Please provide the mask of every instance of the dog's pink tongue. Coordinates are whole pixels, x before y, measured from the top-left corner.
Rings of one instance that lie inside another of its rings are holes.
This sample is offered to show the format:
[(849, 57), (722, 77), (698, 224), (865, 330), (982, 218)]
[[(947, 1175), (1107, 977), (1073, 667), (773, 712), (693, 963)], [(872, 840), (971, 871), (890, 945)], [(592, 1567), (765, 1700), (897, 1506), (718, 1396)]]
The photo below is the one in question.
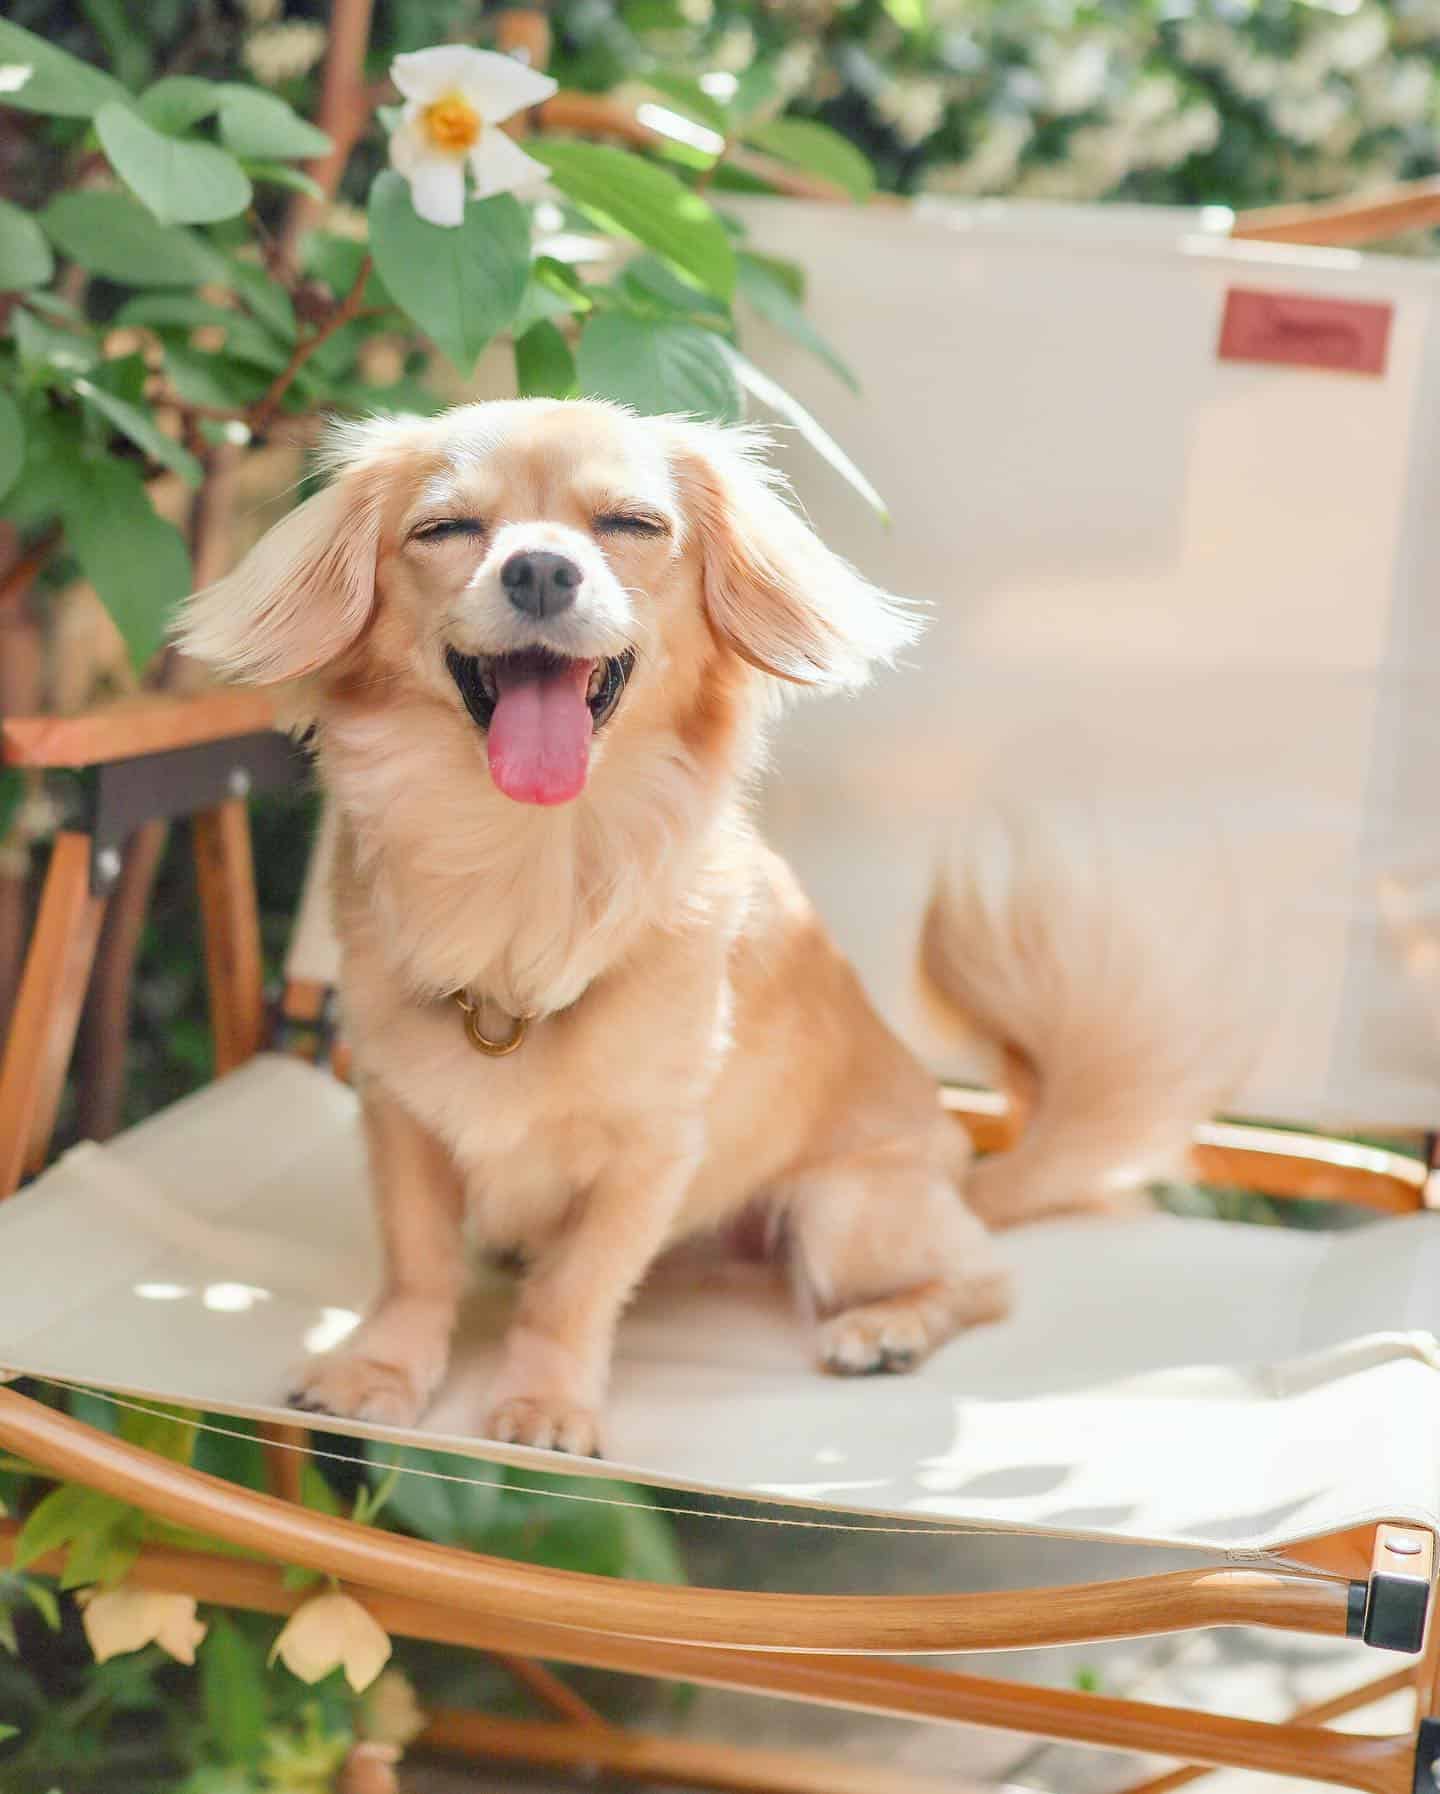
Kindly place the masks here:
[(500, 791), (515, 801), (545, 805), (566, 803), (579, 795), (586, 782), (593, 724), (585, 693), (595, 663), (577, 659), (545, 673), (496, 663), (497, 698), (488, 731), (488, 755), (492, 776)]

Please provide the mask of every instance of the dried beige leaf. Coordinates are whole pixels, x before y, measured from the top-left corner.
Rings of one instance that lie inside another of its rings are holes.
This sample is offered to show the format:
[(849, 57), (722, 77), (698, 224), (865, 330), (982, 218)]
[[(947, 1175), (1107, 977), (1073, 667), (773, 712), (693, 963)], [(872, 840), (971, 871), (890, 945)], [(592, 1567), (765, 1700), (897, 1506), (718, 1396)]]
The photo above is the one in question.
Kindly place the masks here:
[(361, 1712), (361, 1729), (367, 1740), (404, 1749), (425, 1729), (426, 1717), (419, 1704), (413, 1685), (402, 1670), (393, 1667), (385, 1670), (368, 1690)]
[(392, 1652), (389, 1637), (357, 1600), (336, 1590), (312, 1598), (294, 1612), (271, 1648), (271, 1663), (278, 1657), (300, 1680), (314, 1684), (341, 1666), (352, 1689), (360, 1693), (376, 1679)]
[(208, 1627), (198, 1619), (195, 1597), (149, 1591), (124, 1586), (109, 1590), (82, 1590), (77, 1598), (83, 1609), (83, 1627), (97, 1662), (102, 1663), (115, 1656), (136, 1651), (153, 1642), (182, 1664), (193, 1665), (196, 1650)]

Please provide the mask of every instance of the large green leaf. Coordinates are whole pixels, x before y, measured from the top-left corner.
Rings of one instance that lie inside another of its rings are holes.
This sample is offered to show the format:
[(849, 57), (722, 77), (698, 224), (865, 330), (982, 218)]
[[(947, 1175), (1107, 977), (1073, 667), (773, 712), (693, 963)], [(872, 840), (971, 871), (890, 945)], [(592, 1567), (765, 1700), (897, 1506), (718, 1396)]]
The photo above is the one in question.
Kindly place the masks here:
[(583, 395), (624, 401), (643, 414), (688, 413), (725, 421), (737, 421), (741, 411), (740, 391), (722, 342), (711, 332), (687, 322), (650, 321), (615, 312), (590, 318), (581, 334), (578, 357), (579, 386)]
[(196, 487), (204, 476), (199, 460), (178, 442), (161, 431), (152, 418), (141, 406), (124, 401), (87, 379), (81, 378), (74, 381), (74, 391), (124, 435), (144, 450), (154, 461), (176, 473), (188, 484)]
[(643, 243), (710, 292), (727, 301), (735, 289), (735, 255), (722, 222), (705, 201), (673, 175), (627, 151), (605, 146), (571, 141), (541, 142), (529, 145), (530, 151), (550, 169), (554, 185), (601, 224)]
[(884, 521), (889, 522), (890, 514), (886, 503), (874, 486), (813, 415), (790, 393), (727, 343), (722, 348), (744, 390), (800, 434), (808, 443)]
[(23, 1569), (29, 1564), (90, 1534), (102, 1535), (113, 1532), (134, 1511), (114, 1498), (77, 1484), (65, 1484), (48, 1493), (30, 1513), (15, 1540), (12, 1561), (15, 1569)]
[(22, 367), (37, 369), (50, 368), (68, 376), (87, 371), (95, 365), (101, 355), (98, 343), (87, 334), (54, 325), (37, 317), (23, 307), (15, 307), (10, 324)]
[(102, 107), (95, 117), (95, 128), (107, 156), (115, 170), (162, 224), (206, 223), (225, 219), (244, 213), (252, 198), (251, 183), (236, 159), (226, 151), (203, 143), (175, 139), (154, 128), (127, 105), (113, 104)]
[(175, 607), (191, 588), (190, 556), (178, 531), (156, 514), (137, 471), (125, 462), (92, 460), (81, 464), (61, 510), (66, 534), (86, 576), (96, 589), (120, 631), (137, 667), (144, 667), (159, 646)]
[(828, 127), (811, 120), (776, 118), (748, 125), (744, 134), (747, 142), (835, 184), (857, 201), (864, 201), (873, 194), (875, 186), (874, 172), (867, 158), (847, 140)]
[(570, 398), (578, 395), (577, 372), (574, 358), (564, 337), (553, 322), (541, 318), (515, 340), (514, 349), (517, 389), (520, 395)]
[(192, 287), (210, 280), (226, 281), (228, 271), (224, 260), (201, 239), (178, 227), (162, 225), (141, 205), (126, 194), (74, 190), (57, 197), (41, 215), (41, 222), (52, 242), (65, 255), (89, 271), (126, 285)]
[(259, 1756), (268, 1716), (267, 1678), (263, 1652), (244, 1635), (229, 1616), (219, 1612), (212, 1617), (198, 1656), (208, 1741), (222, 1752), (227, 1761), (239, 1765), (253, 1765)]
[(297, 330), (295, 312), (289, 295), (285, 288), (264, 269), (252, 263), (231, 258), (224, 281), (242, 298), (252, 315), (287, 342), (294, 342)]
[(463, 373), (469, 373), (485, 345), (512, 322), (523, 298), (528, 278), (530, 243), (528, 216), (509, 194), (466, 205), (463, 223), (455, 228), (436, 227), (416, 216), (406, 181), (395, 172), (385, 172), (374, 182), (369, 200), (370, 242), (377, 270), (396, 303)]
[(820, 333), (794, 296), (791, 284), (771, 261), (742, 252), (739, 258), (739, 293), (764, 319), (821, 360), (854, 392), (859, 390), (854, 374)]
[(26, 451), (23, 469), (8, 493), (0, 501), (5, 516), (26, 531), (53, 522), (82, 466), (82, 427), (75, 414), (36, 405), (25, 413)]
[(472, 1549), (483, 1548), (501, 1507), (502, 1486), (496, 1473), (472, 1459), (454, 1455), (375, 1443), (366, 1448), (377, 1478), (385, 1477), (389, 1469), (398, 1465), (403, 1472), (393, 1482), (385, 1508), (388, 1518), (415, 1535), (441, 1544)]
[(215, 112), (220, 105), (222, 90), (218, 84), (192, 76), (172, 76), (159, 80), (139, 97), (139, 108), (145, 119), (158, 130), (171, 133), (183, 132)]
[(102, 107), (111, 103), (130, 104), (129, 94), (114, 78), (16, 25), (0, 19), (0, 104), (28, 111), (60, 116), (91, 117)]
[(0, 498), (9, 492), (19, 475), (25, 459), (25, 436), (22, 416), (14, 401), (7, 393), (0, 391)]
[(20, 291), (45, 284), (53, 273), (54, 264), (50, 246), (39, 225), (31, 214), (5, 200), (0, 200), (0, 292)]
[(219, 117), (221, 138), (237, 157), (283, 161), (289, 159), (308, 159), (324, 155), (333, 147), (328, 134), (307, 122), (279, 97), (259, 89), (238, 85), (225, 85), (221, 90)]

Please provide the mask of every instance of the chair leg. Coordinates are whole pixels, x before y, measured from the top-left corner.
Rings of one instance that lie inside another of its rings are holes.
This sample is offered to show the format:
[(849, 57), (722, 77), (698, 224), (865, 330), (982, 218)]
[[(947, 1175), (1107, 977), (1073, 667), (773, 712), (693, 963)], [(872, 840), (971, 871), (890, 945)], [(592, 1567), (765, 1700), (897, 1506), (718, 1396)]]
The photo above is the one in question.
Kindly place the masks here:
[(231, 1071), (258, 1052), (263, 1044), (265, 1024), (262, 957), (248, 813), (244, 801), (236, 798), (196, 815), (193, 826), (193, 843), (202, 918), (217, 1076)]
[(65, 830), (56, 837), (0, 1071), (0, 1201), (14, 1192), (24, 1174), (41, 1169), (50, 1146), (106, 903), (91, 890), (91, 839), (85, 834)]
[[(1326, 1700), (1297, 1708), (1290, 1716), (1289, 1723), (1293, 1725), (1318, 1725), (1364, 1708), (1408, 1689), (1415, 1683), (1417, 1672), (1407, 1667)], [(1167, 1794), (1215, 1772), (1210, 1767), (1192, 1764), (1128, 1785), (1121, 1794)]]

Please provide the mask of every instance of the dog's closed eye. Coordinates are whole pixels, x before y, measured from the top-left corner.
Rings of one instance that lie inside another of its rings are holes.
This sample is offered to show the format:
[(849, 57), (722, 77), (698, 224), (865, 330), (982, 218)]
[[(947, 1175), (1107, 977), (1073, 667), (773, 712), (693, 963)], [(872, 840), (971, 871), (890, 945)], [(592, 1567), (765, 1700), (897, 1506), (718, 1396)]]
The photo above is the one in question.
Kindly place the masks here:
[(471, 537), (483, 535), (486, 529), (484, 519), (459, 517), (429, 520), (418, 525), (410, 532), (410, 540), (426, 544), (432, 544), (458, 537)]
[(600, 535), (617, 535), (626, 534), (644, 537), (659, 537), (671, 534), (669, 522), (661, 514), (647, 511), (618, 509), (598, 514), (593, 521), (594, 532)]

